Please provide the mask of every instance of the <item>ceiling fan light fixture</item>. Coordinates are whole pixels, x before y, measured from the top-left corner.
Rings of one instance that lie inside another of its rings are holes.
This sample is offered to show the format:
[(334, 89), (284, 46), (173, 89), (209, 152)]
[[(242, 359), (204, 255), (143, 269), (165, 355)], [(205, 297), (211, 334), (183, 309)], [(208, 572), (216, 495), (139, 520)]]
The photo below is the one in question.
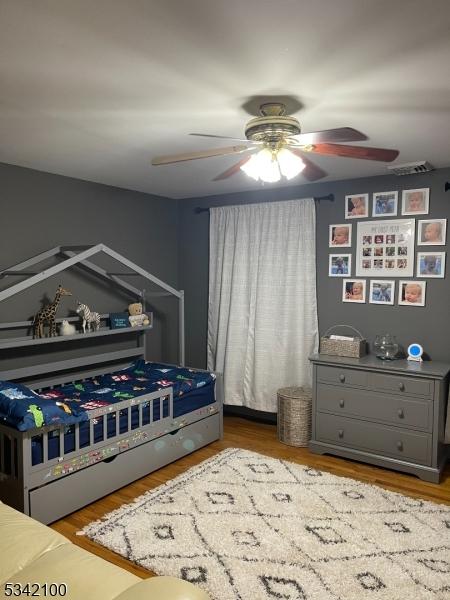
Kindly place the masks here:
[(260, 177), (261, 181), (268, 183), (274, 183), (280, 181), (281, 176), (278, 164), (276, 160), (273, 160), (267, 167), (265, 170), (260, 173)]
[(281, 174), (287, 179), (289, 180), (295, 177), (302, 172), (306, 165), (301, 158), (285, 148), (281, 148), (277, 154), (277, 158)]
[(256, 181), (261, 180), (265, 182), (275, 182), (279, 181), (281, 177), (278, 164), (272, 151), (267, 148), (264, 148), (256, 154), (252, 155), (248, 161), (240, 167), (246, 174), (256, 180)]
[(239, 168), (256, 181), (260, 180), (267, 183), (274, 183), (280, 181), (282, 176), (289, 180), (297, 176), (305, 167), (305, 165), (301, 158), (297, 156), (285, 148), (275, 151), (265, 148), (255, 154), (244, 164)]
[(259, 162), (257, 159), (257, 155), (252, 155), (244, 164), (239, 167), (244, 172), (250, 177), (257, 181), (259, 180), (259, 173), (260, 171)]

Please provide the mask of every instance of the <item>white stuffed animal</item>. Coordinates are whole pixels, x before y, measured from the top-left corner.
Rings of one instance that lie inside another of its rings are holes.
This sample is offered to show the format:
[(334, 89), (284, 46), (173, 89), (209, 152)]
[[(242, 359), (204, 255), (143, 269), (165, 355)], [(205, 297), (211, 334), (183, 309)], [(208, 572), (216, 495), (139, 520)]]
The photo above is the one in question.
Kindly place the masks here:
[(76, 333), (76, 327), (70, 323), (66, 320), (63, 320), (61, 325), (60, 328), (60, 335), (64, 336), (73, 335)]

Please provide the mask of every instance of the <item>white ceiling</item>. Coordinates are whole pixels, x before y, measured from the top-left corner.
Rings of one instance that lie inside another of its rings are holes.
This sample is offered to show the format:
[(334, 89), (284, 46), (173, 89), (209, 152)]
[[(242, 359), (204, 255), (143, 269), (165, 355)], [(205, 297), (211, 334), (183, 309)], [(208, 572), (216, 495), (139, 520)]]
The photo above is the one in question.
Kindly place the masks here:
[[(243, 137), (243, 127), (251, 117), (245, 107), (254, 96), (268, 97), (286, 94), (303, 106), (295, 114), (305, 132), (348, 126), (364, 132), (370, 140), (358, 144), (400, 149), (397, 163), (426, 159), (436, 167), (450, 166), (450, 0), (97, 0), (0, 0), (0, 161), (173, 198), (193, 197), (255, 189), (260, 186), (241, 172), (227, 180), (216, 182), (210, 180), (241, 158), (226, 156), (155, 167), (150, 166), (152, 156), (231, 145), (228, 141), (191, 137), (189, 131)], [(308, 155), (329, 173), (328, 181), (387, 173), (386, 164), (371, 161)], [(307, 182), (300, 176), (288, 183), (293, 186)]]

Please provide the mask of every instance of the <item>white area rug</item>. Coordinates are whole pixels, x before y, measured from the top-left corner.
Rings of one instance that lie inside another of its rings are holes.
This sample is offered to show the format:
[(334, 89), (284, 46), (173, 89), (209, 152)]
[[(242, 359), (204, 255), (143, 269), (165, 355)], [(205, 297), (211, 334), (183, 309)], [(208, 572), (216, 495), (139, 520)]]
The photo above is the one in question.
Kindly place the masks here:
[(134, 503), (124, 506), (83, 530), (87, 536), (132, 561), (159, 574), (176, 576), (191, 581), (209, 592), (213, 600), (450, 600), (450, 507), (413, 499), (366, 484), (240, 449), (229, 449), (202, 463), (166, 484), (138, 498)]

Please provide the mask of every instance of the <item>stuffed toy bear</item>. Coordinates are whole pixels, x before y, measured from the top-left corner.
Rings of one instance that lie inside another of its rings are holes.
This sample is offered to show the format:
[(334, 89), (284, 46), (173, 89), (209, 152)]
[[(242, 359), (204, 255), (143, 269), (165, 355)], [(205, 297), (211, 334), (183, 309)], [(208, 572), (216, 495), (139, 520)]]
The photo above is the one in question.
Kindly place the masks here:
[(139, 326), (146, 326), (150, 324), (149, 318), (146, 314), (142, 312), (143, 308), (141, 303), (133, 303), (128, 306), (129, 315), (129, 322), (132, 327)]

